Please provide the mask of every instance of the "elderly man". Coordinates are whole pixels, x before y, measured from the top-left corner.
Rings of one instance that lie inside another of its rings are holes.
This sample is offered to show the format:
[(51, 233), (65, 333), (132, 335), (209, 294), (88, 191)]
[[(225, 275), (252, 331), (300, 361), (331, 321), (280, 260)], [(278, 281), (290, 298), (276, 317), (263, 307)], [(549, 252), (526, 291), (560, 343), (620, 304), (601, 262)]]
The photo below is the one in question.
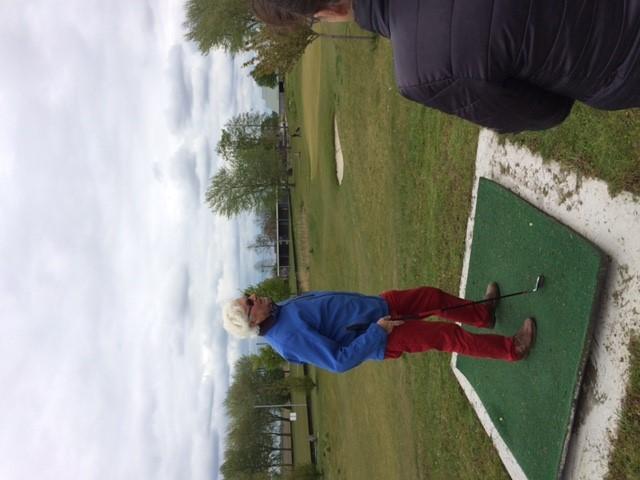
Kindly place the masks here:
[(615, 110), (640, 106), (640, 2), (636, 0), (433, 0), (253, 0), (254, 12), (267, 23), (282, 25), (311, 20), (330, 21), (347, 21), (353, 19), (363, 28), (390, 39), (393, 51), (396, 81), (402, 95), (412, 100), (500, 132), (546, 129), (558, 125), (567, 117), (576, 99), (598, 109)]
[[(420, 287), (408, 290), (393, 290), (374, 296), (342, 292), (311, 292), (276, 304), (266, 297), (251, 296), (238, 298), (225, 305), (223, 312), (223, 325), (228, 332), (239, 337), (261, 336), (286, 360), (297, 363), (306, 363), (335, 372), (344, 372), (367, 360), (395, 359), (403, 354), (436, 350), (483, 358), (516, 361), (526, 358), (535, 340), (535, 321), (527, 318), (513, 338), (490, 334), (480, 335), (470, 333), (454, 323), (398, 320), (393, 318), (427, 312), (436, 313), (444, 319), (484, 328), (492, 328), (495, 323), (495, 310), (499, 295), (498, 284), (490, 283), (485, 298), (491, 301), (481, 304), (474, 304), (432, 287)], [(461, 309), (439, 310), (468, 303)]]

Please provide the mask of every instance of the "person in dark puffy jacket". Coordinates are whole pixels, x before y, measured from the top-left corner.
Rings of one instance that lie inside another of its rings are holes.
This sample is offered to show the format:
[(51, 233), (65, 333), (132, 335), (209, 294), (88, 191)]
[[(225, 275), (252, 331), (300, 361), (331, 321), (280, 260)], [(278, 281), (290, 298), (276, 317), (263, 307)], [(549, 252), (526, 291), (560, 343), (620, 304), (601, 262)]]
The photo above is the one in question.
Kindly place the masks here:
[(396, 81), (402, 95), (409, 99), (502, 133), (546, 129), (558, 125), (569, 115), (575, 99), (598, 109), (612, 110), (640, 107), (640, 1), (636, 0), (428, 0), (252, 0), (256, 16), (271, 24), (288, 25), (304, 21), (354, 21), (361, 27), (390, 39), (393, 51)]

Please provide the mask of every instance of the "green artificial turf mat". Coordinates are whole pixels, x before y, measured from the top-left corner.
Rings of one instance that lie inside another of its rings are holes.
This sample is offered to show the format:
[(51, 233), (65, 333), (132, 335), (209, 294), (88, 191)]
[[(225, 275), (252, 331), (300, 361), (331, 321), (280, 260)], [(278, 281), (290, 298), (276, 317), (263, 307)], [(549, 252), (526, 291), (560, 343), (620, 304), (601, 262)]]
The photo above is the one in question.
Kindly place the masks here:
[(514, 363), (458, 357), (456, 365), (473, 386), (501, 436), (529, 479), (554, 479), (561, 474), (572, 423), (574, 406), (588, 349), (592, 322), (597, 314), (598, 295), (606, 266), (606, 258), (599, 249), (579, 235), (499, 185), (486, 179), (480, 179), (466, 291), (466, 298), (482, 299), (488, 281), (498, 281), (502, 295), (532, 288), (539, 273), (545, 276), (545, 284), (538, 292), (506, 299), (500, 302), (497, 312), (496, 334), (513, 335), (526, 317), (533, 316), (537, 320), (538, 333), (536, 346), (527, 360)]

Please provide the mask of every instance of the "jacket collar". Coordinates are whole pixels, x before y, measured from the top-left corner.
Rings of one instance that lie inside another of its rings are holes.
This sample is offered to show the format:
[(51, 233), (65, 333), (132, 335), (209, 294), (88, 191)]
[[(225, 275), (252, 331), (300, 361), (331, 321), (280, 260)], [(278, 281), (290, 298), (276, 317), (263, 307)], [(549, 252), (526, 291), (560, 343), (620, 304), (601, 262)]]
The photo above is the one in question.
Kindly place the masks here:
[(271, 308), (271, 312), (270, 316), (258, 325), (259, 331), (258, 335), (263, 336), (277, 323), (280, 306), (275, 303), (273, 303)]
[(390, 37), (389, 18), (389, 0), (354, 0), (353, 5), (354, 15), (356, 23), (362, 28), (378, 34), (388, 38)]

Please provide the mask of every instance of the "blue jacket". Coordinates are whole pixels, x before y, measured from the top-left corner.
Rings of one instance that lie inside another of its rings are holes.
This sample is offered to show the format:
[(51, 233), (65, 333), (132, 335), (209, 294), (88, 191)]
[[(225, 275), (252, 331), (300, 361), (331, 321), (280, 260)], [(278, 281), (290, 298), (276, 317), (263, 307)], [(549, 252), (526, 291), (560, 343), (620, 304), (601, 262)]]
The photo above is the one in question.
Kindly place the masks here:
[[(275, 323), (264, 333), (264, 337), (271, 346), (288, 361), (298, 363), (308, 363), (333, 372), (341, 372), (351, 369), (366, 360), (383, 360), (388, 335), (383, 328), (376, 324), (377, 320), (389, 314), (387, 302), (378, 296), (370, 296), (354, 293), (332, 292), (311, 292), (280, 303)], [(355, 323), (368, 323), (369, 327), (362, 333), (349, 331), (346, 327)]]

